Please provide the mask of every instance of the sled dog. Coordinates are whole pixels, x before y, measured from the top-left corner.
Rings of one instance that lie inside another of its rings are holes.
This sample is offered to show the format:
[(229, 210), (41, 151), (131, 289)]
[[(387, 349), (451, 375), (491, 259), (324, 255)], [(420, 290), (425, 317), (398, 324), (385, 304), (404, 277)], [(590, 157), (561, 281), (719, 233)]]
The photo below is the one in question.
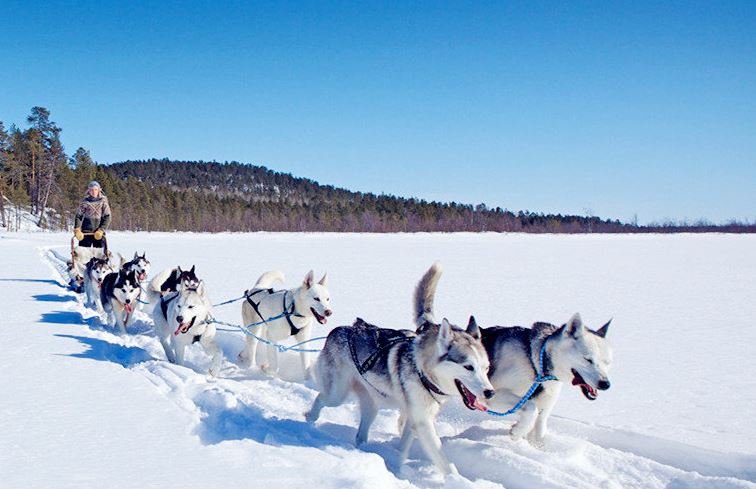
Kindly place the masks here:
[(100, 299), (103, 310), (108, 314), (108, 323), (115, 329), (116, 325), (122, 334), (126, 334), (128, 326), (133, 322), (134, 310), (135, 305), (140, 292), (139, 284), (133, 271), (129, 272), (122, 270), (106, 275), (100, 288)]
[[(611, 320), (595, 332), (584, 325), (579, 314), (575, 314), (568, 322), (560, 327), (547, 323), (537, 322), (530, 329), (519, 327), (493, 327), (481, 329), (482, 339), (490, 360), (489, 378), (496, 392), (491, 408), (507, 410), (516, 404), (530, 388), (537, 374), (555, 376), (558, 380), (544, 382), (537, 388), (528, 402), (516, 413), (519, 417), (509, 431), (514, 440), (525, 437), (534, 445), (541, 446), (547, 431), (547, 420), (559, 397), (564, 381), (579, 387), (588, 400), (596, 400), (599, 390), (607, 390), (610, 386), (608, 373), (612, 358), (612, 349), (606, 337)], [(545, 343), (542, 368), (540, 354)]]
[(107, 258), (100, 258), (94, 257), (86, 265), (84, 279), (84, 289), (86, 293), (86, 305), (90, 307), (94, 307), (98, 312), (102, 312), (102, 305), (100, 299), (100, 292), (105, 276), (116, 271)]
[(436, 263), (424, 276), (416, 288), (415, 297), (415, 309), (422, 312), (415, 317), (419, 332), (378, 328), (359, 319), (351, 326), (340, 326), (331, 331), (317, 361), (314, 374), (319, 393), (306, 417), (310, 423), (317, 420), (323, 407), (341, 405), (350, 393), (356, 394), (360, 404), (361, 418), (356, 437), (358, 447), (367, 440), (369, 429), (380, 407), (392, 407), (400, 409), (400, 463), (404, 462), (414, 439), (417, 438), (430, 459), (443, 474), (457, 473), (456, 467), (448, 460), (441, 448), (441, 442), (433, 423), (443, 402), (459, 397), (467, 408), (473, 410), (486, 410), (479, 398), (489, 399), (495, 394), (486, 374), (490, 363), (480, 339), (480, 331), (472, 316), (465, 331), (450, 324), (446, 318), (436, 325), (433, 313), (433, 296), (442, 269)]
[[(315, 284), (312, 270), (306, 275), (301, 286), (290, 290), (274, 290), (271, 285), (284, 280), (283, 272), (271, 271), (263, 274), (252, 289), (245, 291), (245, 300), (242, 304), (242, 317), (244, 326), (263, 321), (267, 322), (252, 327), (254, 333), (272, 343), (276, 343), (293, 336), (298, 343), (310, 339), (313, 320), (325, 325), (328, 317), (332, 315), (330, 304), (330, 294), (327, 287), (327, 274), (324, 274), (320, 281)], [(245, 366), (256, 366), (256, 352), (259, 339), (247, 335), (245, 347), (239, 355), (240, 363)], [(261, 368), (274, 375), (278, 372), (277, 348), (273, 345), (267, 345), (267, 361)], [(300, 358), (304, 375), (308, 376), (309, 352), (300, 352)]]
[(212, 357), (208, 373), (215, 377), (219, 372), (222, 360), (222, 353), (215, 341), (216, 330), (215, 325), (210, 322), (211, 310), (205, 298), (204, 282), (200, 281), (196, 288), (188, 287), (180, 287), (178, 291), (172, 292), (160, 298), (153, 311), (153, 318), (156, 332), (170, 362), (180, 365), (184, 365), (184, 354), (187, 346), (199, 342)]
[[(138, 284), (139, 282), (140, 293), (137, 299), (137, 309), (141, 310), (142, 303), (145, 302), (141, 299), (143, 295), (147, 295), (144, 291), (143, 286), (145, 282), (151, 266), (150, 262), (146, 258), (146, 251), (141, 256), (135, 251), (133, 259), (127, 262), (122, 256), (121, 259), (121, 269), (128, 271), (134, 271)], [(149, 301), (149, 296), (144, 298)]]

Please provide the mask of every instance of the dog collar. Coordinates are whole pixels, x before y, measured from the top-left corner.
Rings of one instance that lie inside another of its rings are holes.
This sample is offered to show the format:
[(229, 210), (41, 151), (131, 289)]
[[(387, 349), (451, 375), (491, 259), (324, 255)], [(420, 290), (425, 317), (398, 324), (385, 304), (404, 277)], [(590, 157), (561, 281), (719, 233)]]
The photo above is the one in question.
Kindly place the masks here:
[(437, 386), (416, 366), (417, 372), (422, 384), (425, 388), (438, 403), (439, 401), (433, 396), (434, 392), (436, 395), (445, 396), (447, 395)]

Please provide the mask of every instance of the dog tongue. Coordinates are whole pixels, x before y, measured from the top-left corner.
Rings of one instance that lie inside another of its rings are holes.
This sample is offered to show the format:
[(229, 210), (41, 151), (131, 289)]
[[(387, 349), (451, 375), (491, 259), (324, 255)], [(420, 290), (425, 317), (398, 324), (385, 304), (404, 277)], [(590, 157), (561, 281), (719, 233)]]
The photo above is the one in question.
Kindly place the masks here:
[(480, 402), (478, 401), (477, 397), (476, 397), (473, 402), (472, 405), (475, 409), (482, 411), (487, 411), (488, 409), (487, 407)]
[(188, 329), (186, 322), (181, 324), (180, 323), (174, 333), (174, 336), (178, 336), (179, 333), (186, 333), (186, 332)]
[(127, 311), (125, 312), (131, 313), (133, 309), (131, 304), (126, 304), (125, 303), (124, 308)]

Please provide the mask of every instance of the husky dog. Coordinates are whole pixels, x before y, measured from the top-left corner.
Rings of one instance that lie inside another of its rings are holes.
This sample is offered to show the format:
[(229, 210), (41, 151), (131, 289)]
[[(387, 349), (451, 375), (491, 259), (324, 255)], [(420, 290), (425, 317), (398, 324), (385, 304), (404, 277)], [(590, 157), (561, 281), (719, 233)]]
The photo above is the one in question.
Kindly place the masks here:
[[(566, 324), (560, 327), (548, 323), (536, 322), (531, 329), (519, 327), (491, 327), (482, 329), (482, 340), (490, 359), (491, 366), (489, 377), (496, 391), (496, 397), (491, 407), (508, 409), (515, 405), (526, 393), (533, 383), (536, 375), (554, 375), (558, 381), (547, 381), (537, 387), (532, 397), (520, 410), (518, 420), (510, 429), (511, 436), (515, 439), (526, 437), (534, 445), (541, 446), (547, 431), (547, 420), (560, 394), (564, 381), (571, 381), (572, 385), (579, 386), (586, 399), (595, 400), (599, 390), (607, 390), (610, 386), (608, 372), (612, 359), (612, 350), (606, 337), (611, 320), (595, 332), (584, 326), (579, 314), (575, 314)], [(542, 367), (540, 353), (545, 343)]]
[(80, 293), (85, 291), (85, 279), (87, 271), (86, 265), (94, 258), (109, 260), (113, 257), (111, 252), (105, 252), (102, 248), (84, 247), (72, 246), (71, 251), (71, 259), (66, 261), (67, 269), (69, 276), (69, 286), (75, 291)]
[(100, 258), (94, 257), (86, 264), (84, 280), (84, 287), (86, 294), (86, 306), (95, 307), (98, 312), (102, 311), (102, 305), (100, 299), (100, 292), (105, 276), (116, 271), (107, 258)]
[(143, 285), (149, 272), (151, 266), (150, 262), (146, 259), (146, 251), (141, 256), (135, 251), (133, 259), (127, 262), (121, 256), (121, 269), (128, 271), (134, 271), (140, 288), (140, 294), (137, 301), (137, 309), (141, 310), (142, 302), (144, 301), (139, 300), (144, 292)]
[[(320, 324), (326, 324), (328, 317), (332, 315), (330, 307), (330, 296), (327, 286), (327, 274), (324, 274), (320, 281), (315, 284), (312, 270), (307, 274), (300, 287), (289, 290), (275, 290), (270, 288), (274, 283), (285, 280), (282, 272), (272, 271), (263, 274), (252, 289), (245, 291), (246, 300), (242, 305), (242, 316), (244, 325), (267, 321), (254, 327), (255, 334), (273, 343), (281, 341), (293, 336), (300, 342), (311, 339), (311, 327), (314, 319)], [(259, 339), (248, 335), (245, 348), (238, 356), (243, 366), (256, 366), (256, 352)], [(272, 374), (276, 374), (278, 370), (277, 348), (273, 345), (267, 345), (267, 362), (262, 368)], [(309, 352), (301, 352), (300, 357), (304, 376), (308, 376)]]
[(133, 321), (134, 306), (139, 295), (140, 291), (139, 284), (133, 271), (128, 272), (124, 270), (119, 270), (118, 272), (110, 273), (104, 277), (100, 290), (100, 298), (103, 309), (108, 315), (108, 323), (114, 328), (118, 326), (122, 334), (126, 334), (126, 329)]
[(184, 361), (184, 354), (186, 347), (198, 341), (212, 357), (208, 373), (213, 376), (218, 376), (222, 359), (222, 353), (215, 341), (216, 329), (214, 324), (208, 322), (211, 312), (210, 307), (205, 298), (204, 282), (200, 281), (196, 288), (188, 287), (182, 287), (178, 290), (161, 297), (153, 312), (153, 317), (155, 329), (169, 361), (176, 364), (182, 365)]
[(127, 271), (134, 271), (137, 279), (141, 284), (145, 281), (151, 266), (150, 262), (146, 258), (146, 252), (140, 255), (135, 251), (133, 259), (127, 262), (121, 256), (121, 268)]
[(435, 418), (443, 402), (459, 397), (467, 408), (473, 410), (486, 410), (478, 398), (490, 398), (495, 394), (487, 375), (489, 361), (480, 339), (480, 331), (472, 316), (466, 330), (453, 326), (444, 318), (440, 325), (435, 323), (432, 307), (432, 299), (442, 269), (436, 263), (425, 275), (417, 286), (414, 306), (422, 313), (415, 317), (419, 332), (378, 328), (358, 319), (352, 326), (338, 327), (331, 331), (316, 364), (315, 375), (319, 393), (305, 419), (310, 422), (317, 420), (323, 407), (341, 405), (349, 393), (355, 393), (360, 403), (361, 419), (356, 438), (358, 446), (367, 440), (369, 428), (376, 416), (378, 408), (391, 407), (400, 409), (401, 451), (400, 464), (404, 463), (415, 436), (431, 460), (443, 474), (457, 473), (456, 467), (448, 460), (441, 449), (441, 442), (434, 425)]

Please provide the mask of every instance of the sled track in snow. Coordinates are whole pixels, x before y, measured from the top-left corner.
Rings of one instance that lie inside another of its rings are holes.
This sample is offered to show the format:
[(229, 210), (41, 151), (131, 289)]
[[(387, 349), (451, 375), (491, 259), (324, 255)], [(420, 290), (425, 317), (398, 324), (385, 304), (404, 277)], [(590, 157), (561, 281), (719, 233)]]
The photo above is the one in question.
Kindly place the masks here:
[[(397, 465), (396, 411), (382, 411), (374, 424), (369, 443), (361, 450), (354, 449), (353, 442), (357, 422), (356, 405), (324, 410), (321, 422), (313, 426), (306, 423), (303, 414), (309, 407), (316, 394), (307, 383), (296, 380), (297, 359), (291, 354), (283, 354), (282, 376), (290, 380), (273, 379), (257, 372), (240, 368), (230, 361), (241, 350), (243, 339), (236, 335), (219, 333), (219, 342), (226, 358), (219, 379), (210, 379), (205, 374), (209, 359), (200, 348), (191, 348), (187, 353), (188, 368), (166, 362), (161, 346), (153, 334), (148, 314), (140, 313), (131, 334), (125, 337), (119, 336), (103, 323), (94, 311), (84, 306), (82, 296), (69, 291), (74, 299), (65, 303), (72, 313), (80, 315), (88, 339), (80, 340), (89, 351), (87, 356), (116, 363), (148, 379), (166, 398), (190, 414), (195, 421), (192, 431), (205, 446), (248, 439), (264, 445), (253, 445), (249, 452), (250, 462), (254, 460), (255, 450), (297, 450), (301, 448), (344, 451), (344, 458), (382, 456), (387, 468), (386, 480), (393, 480), (396, 485), (439, 486), (443, 485), (416, 443), (406, 467), (400, 470)], [(523, 488), (756, 488), (756, 456), (719, 453), (676, 442), (555, 417), (544, 449), (536, 449), (524, 442), (512, 442), (506, 434), (510, 422), (485, 418), (473, 413), (462, 420), (444, 410), (439, 418), (438, 426), (446, 452), (460, 471), (461, 477), (452, 479), (455, 487), (492, 487)], [(42, 247), (39, 253), (63, 284), (67, 283), (65, 257), (50, 247)], [(298, 474), (306, 480), (309, 474)]]

